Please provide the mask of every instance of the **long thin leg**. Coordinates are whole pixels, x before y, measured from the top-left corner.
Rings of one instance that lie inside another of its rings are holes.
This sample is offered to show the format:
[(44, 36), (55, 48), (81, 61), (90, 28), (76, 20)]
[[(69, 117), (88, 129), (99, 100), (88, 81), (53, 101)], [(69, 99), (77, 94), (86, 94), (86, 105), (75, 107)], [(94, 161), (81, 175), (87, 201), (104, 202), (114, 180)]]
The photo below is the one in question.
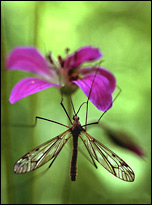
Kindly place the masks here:
[(75, 114), (76, 114), (72, 100), (71, 95), (70, 96), (70, 100), (74, 113)]
[[(85, 126), (86, 124), (87, 125), (88, 109), (88, 105), (91, 94), (93, 86), (93, 84), (95, 80), (95, 78), (97, 74), (98, 70), (95, 72), (95, 73), (91, 86), (88, 98), (86, 104), (87, 104), (86, 107), (86, 117)], [(86, 125), (85, 127), (85, 131), (86, 129)]]
[(54, 124), (58, 124), (65, 127), (69, 128), (71, 128), (61, 123), (48, 119), (37, 116), (36, 115), (34, 127), (36, 125), (37, 121), (37, 119), (45, 120), (51, 122), (56, 123)]
[(66, 114), (71, 124), (72, 124), (72, 122), (68, 113), (63, 103), (63, 96), (60, 103)]
[(18, 125), (14, 125), (12, 126), (19, 127), (17, 126), (24, 127), (35, 127), (37, 123), (37, 119), (39, 119), (51, 122), (57, 124), (58, 124), (65, 127), (69, 128), (71, 128), (61, 123), (48, 119), (37, 116), (35, 118), (35, 121), (33, 125), (22, 125), (24, 124)]
[[(110, 108), (112, 104), (110, 104), (106, 111), (103, 113), (102, 114), (99, 118), (98, 121), (86, 124), (81, 127), (85, 127), (86, 129), (87, 126), (95, 124), (99, 124), (99, 123), (101, 119), (109, 109)], [(112, 103), (114, 102), (121, 92), (122, 91), (120, 87), (117, 86), (119, 90), (119, 91), (115, 97)]]

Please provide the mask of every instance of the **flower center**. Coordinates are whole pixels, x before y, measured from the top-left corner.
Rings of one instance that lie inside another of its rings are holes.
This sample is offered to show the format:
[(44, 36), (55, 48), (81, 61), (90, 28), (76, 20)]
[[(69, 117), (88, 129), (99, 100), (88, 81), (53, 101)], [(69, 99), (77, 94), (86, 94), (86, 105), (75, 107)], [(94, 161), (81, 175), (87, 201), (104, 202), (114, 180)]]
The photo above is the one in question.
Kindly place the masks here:
[(71, 82), (72, 81), (80, 79), (79, 78), (79, 77), (78, 73), (77, 73), (72, 70), (71, 69), (68, 73), (69, 81)]

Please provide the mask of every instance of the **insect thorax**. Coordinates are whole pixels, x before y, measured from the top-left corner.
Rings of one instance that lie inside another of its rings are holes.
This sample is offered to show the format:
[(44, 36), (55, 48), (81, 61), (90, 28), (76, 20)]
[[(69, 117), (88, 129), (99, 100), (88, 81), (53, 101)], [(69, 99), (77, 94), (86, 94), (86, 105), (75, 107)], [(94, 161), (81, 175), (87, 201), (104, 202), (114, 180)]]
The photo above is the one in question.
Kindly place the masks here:
[(80, 131), (84, 130), (81, 125), (79, 121), (79, 118), (76, 116), (74, 116), (73, 120), (74, 118), (74, 121), (71, 127), (71, 132), (74, 137), (74, 135), (77, 136), (82, 132)]

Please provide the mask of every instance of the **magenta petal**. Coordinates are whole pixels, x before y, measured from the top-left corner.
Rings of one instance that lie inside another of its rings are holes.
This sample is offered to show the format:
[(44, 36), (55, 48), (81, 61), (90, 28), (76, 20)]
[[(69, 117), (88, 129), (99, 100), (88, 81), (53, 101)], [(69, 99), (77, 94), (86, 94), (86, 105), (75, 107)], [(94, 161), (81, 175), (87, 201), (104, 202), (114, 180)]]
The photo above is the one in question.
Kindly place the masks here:
[(143, 157), (145, 155), (141, 147), (140, 147), (136, 145), (132, 145), (131, 147), (131, 144), (128, 148), (140, 157)]
[(33, 77), (28, 77), (30, 78), (25, 78), (17, 83), (14, 87), (11, 92), (10, 98), (9, 99), (12, 104), (13, 104), (17, 101), (27, 96), (35, 93), (50, 87), (54, 86), (58, 87), (59, 85), (51, 83), (50, 83), (45, 80)]
[(48, 62), (46, 60), (36, 48), (32, 47), (18, 47), (14, 49), (13, 49), (9, 55), (7, 59), (7, 63), (6, 65), (9, 70), (14, 70), (14, 69), (26, 71), (34, 73), (41, 76), (48, 77), (52, 77), (52, 74), (49, 68)]
[(114, 76), (111, 72), (104, 68), (98, 67), (94, 67), (92, 71), (92, 67), (89, 67), (87, 68), (82, 69), (78, 72), (84, 75), (90, 72), (93, 73), (97, 72), (99, 76), (100, 75), (106, 77), (109, 82), (110, 89), (111, 93), (113, 93), (116, 87), (116, 80)]
[(109, 81), (105, 77), (98, 74), (97, 74), (94, 82), (92, 86), (92, 84), (94, 78), (94, 74), (88, 74), (82, 79), (80, 79), (76, 81), (72, 81), (79, 86), (87, 97), (89, 96), (89, 94), (91, 87), (93, 88), (92, 89), (91, 95), (89, 100), (100, 110), (105, 111), (111, 107), (112, 105), (112, 97), (111, 92), (109, 86)]
[(95, 61), (96, 60), (102, 57), (103, 56), (99, 49), (97, 48), (95, 48), (91, 46), (87, 46), (85, 47), (84, 47), (76, 51), (75, 53), (68, 57), (67, 58), (65, 61), (65, 67), (69, 69), (75, 68), (79, 67), (82, 63), (87, 62)]

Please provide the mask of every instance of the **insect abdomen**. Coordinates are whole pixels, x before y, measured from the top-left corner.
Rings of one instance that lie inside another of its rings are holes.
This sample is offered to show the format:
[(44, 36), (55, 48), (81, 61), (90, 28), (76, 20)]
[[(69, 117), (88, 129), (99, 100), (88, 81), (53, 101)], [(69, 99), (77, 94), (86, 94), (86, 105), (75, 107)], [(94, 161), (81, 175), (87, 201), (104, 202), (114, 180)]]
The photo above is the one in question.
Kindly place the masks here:
[(73, 136), (73, 151), (71, 163), (71, 172), (70, 170), (71, 181), (76, 181), (77, 171), (77, 167), (76, 163), (77, 165), (77, 160), (78, 146), (78, 136)]

